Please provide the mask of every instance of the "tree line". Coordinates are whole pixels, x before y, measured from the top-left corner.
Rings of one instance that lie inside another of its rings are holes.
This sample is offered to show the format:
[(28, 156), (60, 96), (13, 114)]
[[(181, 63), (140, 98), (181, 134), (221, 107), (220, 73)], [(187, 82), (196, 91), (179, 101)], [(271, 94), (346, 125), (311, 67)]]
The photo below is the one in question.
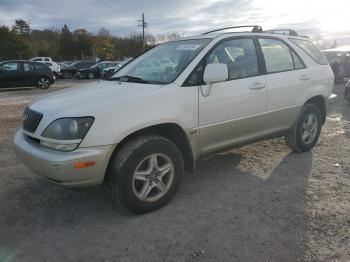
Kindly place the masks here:
[(41, 30), (31, 29), (29, 23), (22, 19), (17, 19), (12, 27), (0, 25), (0, 60), (21, 59), (28, 59), (35, 56), (49, 56), (58, 61), (70, 60), (91, 59), (99, 58), (102, 60), (119, 60), (125, 57), (134, 57), (146, 49), (160, 43), (181, 38), (180, 33), (169, 33), (155, 36), (147, 34), (144, 42), (140, 33), (132, 33), (127, 36), (123, 37), (112, 36), (109, 30), (105, 28), (101, 28), (97, 34), (93, 34), (83, 28), (71, 31), (66, 24), (61, 29), (53, 28)]

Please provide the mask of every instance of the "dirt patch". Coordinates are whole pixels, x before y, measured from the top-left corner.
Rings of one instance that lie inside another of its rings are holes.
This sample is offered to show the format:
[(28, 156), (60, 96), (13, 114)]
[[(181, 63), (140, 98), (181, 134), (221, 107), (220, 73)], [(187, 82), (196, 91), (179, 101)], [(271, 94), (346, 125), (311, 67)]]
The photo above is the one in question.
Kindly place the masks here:
[[(312, 152), (301, 154), (291, 153), (281, 139), (265, 141), (220, 154), (199, 163), (196, 173), (187, 175), (183, 184), (173, 201), (160, 210), (141, 216), (133, 216), (116, 207), (110, 199), (106, 189), (83, 191), (72, 191), (55, 186), (38, 177), (18, 161), (13, 153), (12, 138), (14, 130), (20, 123), (25, 101), (0, 106), (0, 173), (2, 182), (0, 186), (0, 260), (9, 261), (294, 261), (350, 261), (350, 157), (350, 105), (340, 97), (334, 112), (328, 119), (319, 142)], [(344, 87), (340, 85), (334, 90), (341, 96)]]

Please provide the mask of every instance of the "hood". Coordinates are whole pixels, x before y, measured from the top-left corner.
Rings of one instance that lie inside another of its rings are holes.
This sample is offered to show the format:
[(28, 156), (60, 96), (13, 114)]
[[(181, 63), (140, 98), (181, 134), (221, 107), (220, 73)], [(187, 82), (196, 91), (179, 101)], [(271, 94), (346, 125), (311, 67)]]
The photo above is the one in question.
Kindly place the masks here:
[(43, 113), (45, 118), (75, 117), (84, 116), (96, 116), (97, 112), (106, 111), (101, 109), (115, 108), (118, 104), (125, 103), (138, 105), (136, 101), (139, 101), (140, 97), (148, 95), (163, 87), (160, 85), (152, 85), (127, 82), (109, 81), (97, 81), (56, 92), (44, 97), (37, 101), (33, 102), (30, 106), (31, 109)]

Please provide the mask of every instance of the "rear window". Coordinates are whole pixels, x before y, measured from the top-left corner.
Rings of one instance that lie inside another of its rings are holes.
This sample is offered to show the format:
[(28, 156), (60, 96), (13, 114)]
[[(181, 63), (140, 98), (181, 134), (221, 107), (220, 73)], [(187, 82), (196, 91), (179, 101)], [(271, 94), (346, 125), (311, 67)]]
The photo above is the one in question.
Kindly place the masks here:
[(291, 41), (297, 45), (308, 55), (315, 61), (319, 64), (324, 65), (328, 64), (328, 62), (324, 55), (322, 53), (311, 41), (307, 40), (299, 39), (295, 38), (291, 38), (290, 41)]

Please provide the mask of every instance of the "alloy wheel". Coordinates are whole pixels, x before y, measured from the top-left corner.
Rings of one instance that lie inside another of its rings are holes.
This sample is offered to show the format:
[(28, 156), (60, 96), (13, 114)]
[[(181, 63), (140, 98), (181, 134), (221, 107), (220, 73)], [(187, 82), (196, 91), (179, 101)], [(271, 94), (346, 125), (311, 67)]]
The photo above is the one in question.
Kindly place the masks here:
[(49, 88), (50, 84), (49, 78), (48, 80), (46, 77), (42, 77), (44, 78), (40, 78), (38, 81), (38, 87), (42, 89), (46, 89)]
[(301, 127), (301, 137), (302, 141), (306, 144), (309, 144), (313, 142), (317, 134), (318, 126), (319, 125), (318, 120), (316, 115), (312, 113), (309, 113), (305, 118), (303, 123)]
[(158, 200), (164, 196), (168, 191), (172, 184), (174, 179), (174, 166), (171, 160), (165, 154), (155, 153), (148, 156), (141, 161), (136, 168), (133, 175), (132, 184), (134, 193), (139, 200), (146, 202), (153, 202)]

